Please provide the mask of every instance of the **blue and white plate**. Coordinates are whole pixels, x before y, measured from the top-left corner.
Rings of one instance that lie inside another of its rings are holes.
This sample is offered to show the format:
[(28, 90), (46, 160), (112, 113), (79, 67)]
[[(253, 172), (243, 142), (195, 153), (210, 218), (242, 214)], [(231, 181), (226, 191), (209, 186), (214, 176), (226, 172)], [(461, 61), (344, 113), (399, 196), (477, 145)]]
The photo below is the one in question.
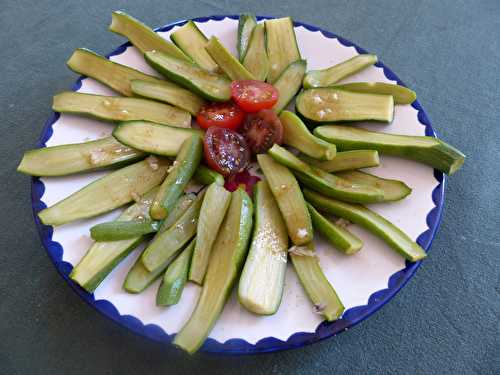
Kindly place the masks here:
[[(414, 274), (420, 264), (407, 262), (376, 237), (354, 225), (349, 228), (365, 242), (364, 248), (355, 255), (345, 256), (318, 238), (317, 248), (322, 268), (346, 307), (342, 318), (332, 323), (323, 322), (321, 315), (316, 314), (291, 268), (287, 270), (285, 290), (279, 311), (273, 316), (259, 317), (244, 310), (232, 296), (201, 350), (209, 352), (242, 354), (274, 351), (303, 346), (335, 335), (366, 319), (392, 298)], [(118, 216), (118, 211), (93, 219), (82, 221), (55, 228), (41, 224), (36, 215), (42, 209), (53, 204), (107, 172), (95, 173), (57, 178), (34, 178), (32, 188), (33, 211), (42, 241), (59, 272), (84, 300), (108, 317), (134, 332), (152, 339), (168, 343), (189, 317), (201, 288), (189, 283), (178, 305), (166, 308), (155, 307), (155, 295), (158, 284), (153, 285), (140, 295), (128, 294), (121, 288), (125, 275), (139, 254), (140, 248), (125, 259), (104, 281), (94, 294), (89, 294), (70, 281), (68, 276), (73, 266), (79, 261), (91, 244), (89, 228), (97, 223), (110, 220)], [(411, 161), (381, 156), (382, 165), (374, 170), (379, 176), (403, 180), (413, 189), (412, 194), (401, 202), (372, 205), (370, 207), (397, 225), (428, 251), (439, 224), (444, 200), (444, 176), (431, 168)], [(365, 51), (353, 43), (334, 34), (296, 21), (295, 30), (302, 57), (308, 60), (308, 69), (324, 68), (343, 61)], [(79, 142), (101, 138), (111, 133), (112, 125), (94, 120), (70, 115), (54, 113), (47, 121), (40, 140), (40, 147)], [(393, 123), (389, 125), (364, 123), (359, 126), (391, 133), (436, 136), (420, 104), (416, 101), (411, 105), (397, 106)], [(216, 35), (232, 52), (236, 53), (237, 16), (212, 16), (195, 19), (196, 24), (207, 36)], [(151, 74), (155, 74), (136, 49), (128, 43), (121, 46), (108, 56), (111, 60), (130, 66)], [(403, 84), (392, 71), (380, 62), (344, 81), (376, 81)], [(116, 95), (112, 91), (92, 79), (80, 77), (72, 88), (80, 92)], [(157, 33), (166, 38), (186, 21), (182, 21), (160, 28)]]

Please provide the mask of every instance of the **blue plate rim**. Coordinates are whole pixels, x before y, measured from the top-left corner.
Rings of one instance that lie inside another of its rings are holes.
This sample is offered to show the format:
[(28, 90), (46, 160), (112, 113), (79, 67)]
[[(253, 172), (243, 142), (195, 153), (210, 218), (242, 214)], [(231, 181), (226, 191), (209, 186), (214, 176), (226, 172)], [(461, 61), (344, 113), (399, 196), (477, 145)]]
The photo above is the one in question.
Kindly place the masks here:
[[(238, 338), (228, 340), (223, 343), (209, 337), (200, 349), (204, 352), (226, 355), (258, 354), (297, 348), (317, 342), (336, 335), (349, 329), (368, 318), (392, 299), (413, 276), (421, 264), (421, 261), (413, 263), (406, 261), (405, 268), (390, 276), (387, 288), (375, 292), (370, 296), (366, 305), (358, 306), (346, 310), (341, 319), (331, 323), (324, 321), (316, 328), (315, 332), (296, 332), (285, 341), (272, 337), (266, 337), (253, 344)], [(62, 260), (63, 248), (59, 243), (52, 240), (53, 230), (52, 226), (43, 225), (36, 214), (47, 206), (41, 199), (45, 190), (43, 182), (37, 177), (33, 177), (31, 188), (32, 208), (34, 220), (42, 243), (59, 273), (78, 295), (97, 311), (136, 334), (164, 343), (172, 341), (174, 334), (168, 334), (160, 327), (154, 324), (145, 325), (136, 317), (129, 315), (121, 315), (112, 303), (106, 300), (95, 300), (94, 296), (81, 288), (68, 277), (72, 269), (71, 264)], [(440, 225), (444, 206), (446, 176), (441, 172), (434, 169), (434, 176), (438, 182), (432, 193), (432, 199), (435, 205), (427, 214), (426, 221), (428, 228), (418, 236), (417, 242), (428, 252)], [(369, 53), (354, 43), (336, 34), (302, 22), (294, 21), (294, 26), (301, 26), (310, 31), (317, 32), (330, 39), (336, 39), (345, 46), (355, 48), (359, 54)], [(53, 112), (46, 122), (38, 142), (38, 147), (45, 147), (53, 132), (52, 126), (59, 118), (59, 113)], [(412, 105), (418, 112), (419, 123), (425, 126), (425, 135), (437, 137), (425, 112), (417, 99)], [(226, 18), (237, 20), (240, 15), (214, 15), (191, 19), (196, 22), (220, 21)], [(391, 80), (395, 80), (399, 85), (406, 86), (395, 73), (379, 60), (375, 66), (382, 68), (385, 76)], [(164, 32), (188, 22), (180, 19), (154, 30)], [(132, 44), (127, 41), (105, 57), (111, 57), (122, 53)], [(82, 75), (70, 88), (75, 91), (81, 87)], [(257, 16), (258, 20), (276, 18), (269, 16)]]

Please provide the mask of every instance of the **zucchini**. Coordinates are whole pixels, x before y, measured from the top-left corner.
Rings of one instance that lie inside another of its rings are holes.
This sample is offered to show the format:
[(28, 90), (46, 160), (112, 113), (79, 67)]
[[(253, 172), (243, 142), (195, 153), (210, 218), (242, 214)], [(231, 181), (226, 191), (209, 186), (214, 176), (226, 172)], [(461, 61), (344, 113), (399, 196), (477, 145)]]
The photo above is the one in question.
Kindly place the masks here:
[(197, 228), (196, 243), (189, 272), (189, 280), (201, 285), (206, 273), (212, 248), (218, 232), (230, 203), (231, 193), (222, 186), (214, 183), (209, 186), (206, 192), (205, 198), (201, 207)]
[(143, 54), (149, 51), (156, 50), (170, 55), (179, 59), (190, 60), (178, 47), (163, 38), (143, 23), (122, 11), (114, 11), (112, 14), (112, 19), (109, 30), (125, 37)]
[(187, 55), (200, 67), (206, 70), (214, 72), (218, 69), (218, 65), (207, 52), (204, 47), (207, 45), (208, 40), (205, 36), (199, 29), (193, 21), (189, 20), (186, 24), (179, 28), (173, 33), (170, 36), (171, 40)]
[(278, 102), (274, 105), (273, 109), (276, 113), (280, 113), (285, 108), (286, 108), (295, 96), (301, 87), (307, 64), (305, 60), (299, 60), (292, 63), (285, 69), (274, 83), (273, 86), (279, 91), (279, 97)]
[(62, 176), (80, 172), (85, 172), (107, 167), (115, 167), (135, 161), (144, 157), (146, 154), (142, 152), (121, 144), (113, 137), (107, 137), (98, 140), (75, 144), (70, 144), (48, 147), (32, 150), (25, 152), (19, 165), (16, 170), (29, 175), (38, 176)]
[(293, 21), (289, 16), (285, 18), (271, 19), (265, 21), (266, 35), (266, 45), (267, 55), (269, 59), (270, 69), (267, 78), (267, 82), (274, 83), (285, 69), (292, 63), (300, 59), (301, 58), (294, 30)]
[(156, 296), (156, 306), (168, 306), (177, 304), (181, 297), (185, 285), (187, 281), (188, 272), (195, 243), (195, 240), (192, 240), (181, 253), (168, 267), (163, 277)]
[(295, 245), (303, 245), (313, 240), (313, 230), (310, 216), (308, 211), (300, 188), (297, 181), (292, 173), (289, 169), (273, 160), (269, 155), (259, 154), (257, 157), (258, 163), (264, 174), (285, 222), (289, 236)]
[(313, 167), (304, 162), (282, 147), (275, 144), (268, 152), (270, 156), (279, 163), (291, 169), (299, 181), (301, 181), (304, 185), (331, 197), (350, 202), (361, 203), (373, 203), (380, 202), (384, 200), (383, 190), (373, 186), (355, 184), (331, 174), (329, 174), (318, 168)]
[(363, 94), (329, 88), (319, 88), (302, 91), (296, 98), (296, 113), (312, 124), (317, 123), (347, 121), (367, 121), (371, 120), (390, 123), (393, 119), (394, 109), (394, 101), (392, 96), (388, 95)]
[(284, 130), (283, 137), (283, 143), (293, 147), (305, 154), (317, 159), (324, 160), (331, 160), (335, 158), (336, 154), (336, 146), (321, 139), (311, 134), (300, 118), (293, 113), (288, 111), (282, 111), (279, 117)]
[(196, 170), (193, 177), (195, 181), (202, 185), (209, 185), (213, 183), (223, 186), (225, 182), (224, 178), (221, 174), (202, 164), (200, 164)]
[(260, 181), (256, 184), (254, 192), (255, 212), (255, 222), (252, 241), (239, 283), (238, 292), (238, 298), (241, 304), (248, 310), (254, 313), (264, 315), (274, 314), (278, 309), (282, 299), (287, 263), (288, 236), (286, 226), (267, 182)]
[(171, 80), (200, 96), (211, 101), (221, 102), (228, 101), (231, 97), (231, 81), (225, 77), (216, 73), (210, 72), (203, 69), (192, 63), (174, 58), (160, 52), (152, 51), (145, 54), (146, 61), (155, 69)]
[(76, 49), (70, 58), (67, 62), (67, 66), (73, 71), (86, 76), (92, 78), (109, 87), (115, 91), (125, 96), (133, 96), (133, 93), (130, 86), (131, 80), (140, 80), (150, 82), (164, 82), (160, 79), (149, 75), (127, 66), (114, 62), (87, 49)]
[(195, 129), (172, 127), (144, 121), (131, 121), (121, 123), (114, 129), (113, 136), (122, 143), (139, 150), (154, 154), (168, 156), (176, 156), (178, 153), (183, 142), (194, 135), (201, 137), (203, 133), (199, 130)]
[(331, 87), (338, 89), (349, 91), (362, 93), (392, 95), (393, 96), (395, 104), (409, 104), (413, 103), (416, 99), (416, 93), (412, 90), (405, 87), (397, 84), (393, 84), (378, 82), (354, 82), (356, 83), (337, 84)]
[(359, 169), (361, 168), (376, 167), (380, 165), (379, 156), (377, 150), (353, 150), (351, 151), (337, 152), (334, 159), (327, 161), (321, 161), (308, 157), (303, 158), (306, 162), (329, 173), (342, 171)]
[(243, 14), (239, 16), (238, 29), (238, 33), (237, 48), (239, 56), (239, 61), (243, 62), (249, 43), (253, 29), (257, 25), (257, 21), (255, 15), (251, 14)]
[(107, 242), (133, 238), (147, 234), (157, 232), (160, 226), (160, 222), (141, 218), (128, 221), (113, 221), (97, 224), (90, 228), (90, 234), (92, 239), (99, 242)]
[(204, 284), (196, 306), (189, 320), (175, 336), (173, 343), (190, 353), (195, 352), (203, 343), (219, 317), (236, 281), (246, 256), (248, 241), (251, 233), (253, 208), (251, 199), (243, 189), (239, 188), (231, 194), (231, 203), (214, 245)]
[(368, 67), (378, 62), (377, 56), (372, 54), (360, 54), (346, 61), (326, 69), (309, 71), (305, 76), (303, 84), (306, 89), (318, 87), (325, 87), (330, 86), (343, 79)]
[(118, 170), (98, 179), (54, 205), (39, 212), (38, 215), (43, 224), (57, 226), (77, 220), (93, 217), (110, 211), (131, 202), (134, 198), (143, 194), (161, 183), (167, 173), (169, 162), (163, 159), (160, 160), (153, 157), (153, 160), (149, 158)]
[[(134, 264), (129, 271), (123, 285), (124, 290), (130, 293), (140, 293), (145, 289), (155, 280), (160, 276), (164, 269), (160, 269), (150, 272), (144, 267), (141, 260), (141, 256), (139, 256)], [(181, 197), (174, 208), (163, 222), (160, 229), (151, 242), (151, 243), (155, 241), (159, 235), (171, 227), (186, 211), (189, 208), (196, 198), (195, 194), (186, 194)]]
[[(73, 269), (70, 274), (70, 278), (84, 289), (90, 293), (94, 292), (104, 279), (116, 266), (123, 259), (135, 248), (142, 242), (144, 238), (141, 234), (137, 236), (125, 240), (109, 242), (97, 242), (92, 245), (84, 256)], [(156, 187), (144, 196), (139, 201), (128, 208), (119, 216), (115, 223), (123, 223), (142, 217), (148, 217), (149, 208), (152, 198), (156, 193)]]
[(265, 81), (269, 70), (269, 61), (267, 55), (265, 41), (265, 29), (264, 24), (259, 24), (254, 27), (249, 40), (248, 47), (244, 56), (240, 61), (247, 70), (258, 80)]
[(406, 185), (403, 181), (382, 178), (368, 173), (353, 170), (353, 171), (338, 172), (336, 175), (341, 178), (354, 184), (372, 186), (382, 190), (384, 194), (384, 202), (391, 201), (397, 201), (403, 199), (411, 193), (412, 189)]
[(169, 174), (160, 187), (158, 192), (151, 206), (150, 214), (152, 218), (157, 220), (164, 219), (182, 194), (200, 162), (202, 154), (203, 144), (201, 137), (195, 135), (184, 141), (171, 170)]
[(144, 251), (141, 257), (142, 264), (150, 272), (154, 272), (163, 269), (168, 265), (178, 252), (196, 233), (198, 218), (200, 210), (204, 197), (204, 191), (197, 196), (194, 202), (190, 205), (180, 218), (169, 228), (157, 235)]
[(319, 264), (318, 258), (316, 257), (313, 242), (305, 245), (309, 255), (303, 255), (299, 252), (290, 251), (291, 260), (295, 271), (303, 288), (314, 306), (314, 311), (324, 316), (327, 321), (333, 321), (339, 318), (342, 314), (344, 310), (344, 306), (330, 283), (324, 274)]
[(362, 240), (344, 228), (333, 223), (318, 212), (311, 204), (307, 203), (307, 206), (312, 219), (313, 227), (325, 236), (329, 243), (346, 254), (349, 255), (356, 253), (362, 248), (363, 244)]
[(52, 109), (57, 112), (75, 114), (87, 115), (105, 121), (135, 121), (140, 120), (149, 121), (171, 126), (188, 128), (191, 127), (191, 116), (188, 112), (169, 105), (145, 99), (107, 96), (74, 92), (64, 92), (54, 96)]
[(187, 111), (194, 116), (196, 116), (202, 105), (206, 103), (203, 99), (189, 91), (174, 84), (167, 81), (150, 82), (139, 80), (131, 80), (131, 89), (134, 94), (147, 98), (152, 99), (170, 104)]
[(205, 47), (206, 50), (219, 66), (222, 70), (232, 81), (237, 80), (252, 80), (256, 78), (232, 55), (224, 46), (216, 36), (212, 36)]
[(313, 131), (315, 135), (328, 141), (336, 144), (339, 149), (343, 150), (366, 149), (371, 149), (376, 150), (380, 153), (396, 156), (421, 162), (450, 175), (456, 172), (463, 164), (466, 156), (452, 146), (439, 139), (428, 136), (414, 136), (390, 134), (365, 130), (364, 129), (342, 126), (320, 126)]
[(305, 188), (304, 195), (309, 203), (319, 210), (329, 213), (348, 220), (361, 226), (379, 237), (383, 240), (392, 248), (409, 261), (415, 262), (426, 257), (426, 253), (417, 243), (413, 241), (402, 231), (393, 224), (381, 216), (367, 208), (361, 205), (347, 203), (328, 198)]

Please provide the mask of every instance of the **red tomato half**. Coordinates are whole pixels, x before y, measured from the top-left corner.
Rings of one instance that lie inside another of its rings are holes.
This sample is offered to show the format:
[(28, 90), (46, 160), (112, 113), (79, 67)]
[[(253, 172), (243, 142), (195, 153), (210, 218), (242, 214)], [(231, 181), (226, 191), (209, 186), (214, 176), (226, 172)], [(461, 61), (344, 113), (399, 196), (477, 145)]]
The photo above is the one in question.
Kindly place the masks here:
[(250, 151), (243, 136), (230, 129), (218, 127), (211, 127), (205, 132), (204, 143), (204, 151), (206, 162), (211, 168), (225, 176), (233, 175), (244, 170), (250, 161)]
[(283, 140), (283, 127), (280, 120), (272, 110), (266, 109), (267, 110), (262, 110), (257, 113), (247, 115), (247, 116), (243, 125), (241, 131), (251, 151), (256, 154), (264, 153), (274, 145), (272, 144), (281, 144)]
[(224, 103), (212, 103), (202, 106), (196, 118), (197, 122), (202, 128), (207, 129), (214, 126), (236, 130), (242, 122), (245, 116), (244, 112), (232, 102), (226, 102)]
[(231, 93), (232, 97), (239, 107), (243, 109), (246, 112), (258, 112), (259, 110), (272, 108), (278, 100), (279, 96), (278, 90), (271, 85), (265, 82), (256, 80), (240, 80), (238, 81), (233, 81), (231, 85)]

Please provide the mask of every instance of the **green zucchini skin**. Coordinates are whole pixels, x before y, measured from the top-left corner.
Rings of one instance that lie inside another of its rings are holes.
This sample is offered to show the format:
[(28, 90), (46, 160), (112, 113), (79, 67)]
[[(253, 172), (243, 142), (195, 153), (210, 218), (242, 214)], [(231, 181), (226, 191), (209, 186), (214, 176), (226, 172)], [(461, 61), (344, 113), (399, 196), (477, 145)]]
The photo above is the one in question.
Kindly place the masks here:
[(253, 28), (247, 50), (244, 57), (241, 62), (246, 69), (258, 80), (265, 81), (269, 71), (269, 60), (267, 56), (265, 41), (265, 27), (263, 23), (257, 25)]
[(251, 14), (241, 14), (239, 18), (238, 27), (237, 48), (240, 61), (243, 62), (250, 40), (251, 34), (254, 28), (258, 24), (255, 15)]
[(196, 170), (193, 177), (196, 181), (202, 185), (209, 185), (215, 183), (218, 185), (223, 186), (225, 182), (224, 178), (221, 174), (202, 164), (200, 164)]
[(347, 171), (363, 168), (376, 167), (380, 165), (380, 161), (378, 153), (376, 150), (353, 150), (349, 151), (338, 152), (333, 160), (323, 161), (302, 155), (301, 157), (306, 163), (330, 173), (334, 172)]
[(255, 80), (256, 78), (230, 53), (217, 37), (212, 36), (209, 40), (205, 48), (208, 53), (215, 61), (222, 70), (232, 81), (239, 80)]
[(393, 96), (395, 104), (407, 105), (413, 103), (417, 97), (415, 92), (401, 85), (378, 82), (353, 82), (355, 83), (337, 84), (331, 87), (343, 90), (361, 93), (378, 94), (389, 95)]
[(90, 228), (91, 239), (100, 242), (119, 241), (118, 240), (128, 239), (156, 232), (158, 231), (160, 224), (158, 221), (140, 219), (127, 221), (112, 221), (98, 224)]
[(306, 71), (307, 64), (306, 60), (298, 60), (293, 62), (282, 72), (273, 85), (279, 91), (279, 97), (278, 102), (274, 105), (273, 110), (278, 114), (287, 107), (301, 88), (302, 80)]

